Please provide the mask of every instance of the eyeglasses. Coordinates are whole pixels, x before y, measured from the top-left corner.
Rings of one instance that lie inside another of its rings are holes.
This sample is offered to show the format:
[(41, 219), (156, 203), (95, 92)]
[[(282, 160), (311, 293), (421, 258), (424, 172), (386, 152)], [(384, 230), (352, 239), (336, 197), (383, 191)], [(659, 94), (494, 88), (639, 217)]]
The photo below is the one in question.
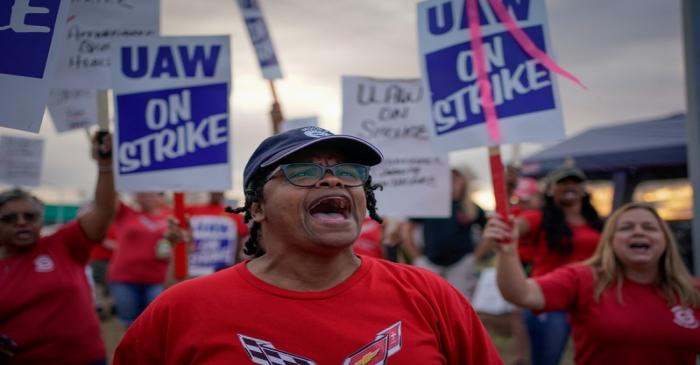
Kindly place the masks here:
[(295, 186), (304, 187), (309, 187), (313, 186), (321, 180), (327, 171), (331, 171), (331, 173), (342, 181), (345, 186), (350, 187), (355, 187), (363, 185), (369, 179), (369, 166), (360, 164), (348, 163), (337, 164), (332, 166), (326, 166), (313, 163), (292, 163), (290, 164), (284, 164), (280, 165), (268, 175), (267, 181), (272, 180), (280, 169), (288, 181)]
[(5, 224), (15, 224), (19, 221), (20, 215), (24, 221), (28, 223), (32, 223), (36, 222), (39, 218), (40, 214), (36, 212), (13, 212), (0, 215), (0, 223)]

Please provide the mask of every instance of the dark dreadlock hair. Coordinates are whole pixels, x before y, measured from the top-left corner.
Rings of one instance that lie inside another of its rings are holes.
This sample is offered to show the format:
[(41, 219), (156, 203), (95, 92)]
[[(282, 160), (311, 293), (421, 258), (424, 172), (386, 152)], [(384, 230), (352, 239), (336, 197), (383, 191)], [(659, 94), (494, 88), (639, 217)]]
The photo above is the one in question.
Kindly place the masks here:
[[(569, 226), (566, 222), (564, 212), (556, 204), (552, 196), (546, 195), (542, 209), (542, 222), (537, 234), (536, 240), (538, 240), (540, 234), (544, 231), (547, 242), (548, 248), (551, 252), (556, 252), (562, 255), (570, 255), (573, 249), (572, 240), (572, 232)], [(581, 213), (588, 225), (601, 232), (603, 226), (603, 222), (595, 209), (590, 202), (590, 195), (586, 193), (582, 198), (581, 207)]]
[[(263, 198), (263, 188), (267, 180), (267, 175), (272, 171), (271, 167), (266, 169), (261, 169), (252, 179), (245, 191), (245, 201), (244, 206), (235, 208), (227, 207), (225, 212), (239, 214), (244, 213), (244, 222), (248, 223), (253, 220), (251, 209), (253, 203), (262, 202)], [(265, 252), (260, 240), (261, 228), (259, 223), (253, 221), (250, 231), (250, 235), (244, 246), (244, 254), (251, 256), (258, 257), (262, 256)], [(363, 186), (365, 194), (367, 209), (371, 218), (381, 224), (383, 221), (377, 213), (376, 199), (374, 194), (374, 190), (383, 188), (378, 184), (372, 184), (372, 177), (370, 176)]]

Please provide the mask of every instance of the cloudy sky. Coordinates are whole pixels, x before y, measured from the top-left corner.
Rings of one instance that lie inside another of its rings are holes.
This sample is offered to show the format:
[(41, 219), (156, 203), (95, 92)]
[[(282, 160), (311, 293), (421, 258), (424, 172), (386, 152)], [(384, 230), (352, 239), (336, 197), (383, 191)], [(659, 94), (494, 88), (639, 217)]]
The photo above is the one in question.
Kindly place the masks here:
[[(583, 81), (590, 90), (584, 91), (563, 78), (559, 83), (565, 125), (568, 137), (593, 127), (665, 115), (685, 110), (685, 99), (680, 0), (547, 0), (551, 38), (558, 63)], [(340, 75), (411, 78), (420, 76), (417, 51), (415, 0), (260, 0), (284, 75), (276, 84), (286, 118), (318, 115), (322, 127), (339, 133), (341, 113)], [(240, 196), (241, 172), (247, 158), (257, 144), (272, 132), (268, 112), (272, 98), (267, 82), (262, 79), (244, 24), (234, 0), (161, 0), (162, 35), (230, 35), (232, 44), (233, 89), (232, 102), (234, 185), (230, 195)], [(46, 141), (43, 173), (44, 191), (60, 189), (64, 199), (73, 199), (75, 190), (90, 194), (96, 170), (87, 156), (88, 143), (83, 131), (57, 135), (51, 123), (45, 120), (40, 134)], [(450, 159), (459, 165), (469, 164), (477, 176), (476, 189), (489, 187), (485, 148), (480, 148), (453, 154)], [(523, 149), (525, 156), (541, 148), (537, 145), (526, 145)], [(16, 133), (0, 128), (2, 133)], [(504, 156), (510, 155), (506, 146)]]

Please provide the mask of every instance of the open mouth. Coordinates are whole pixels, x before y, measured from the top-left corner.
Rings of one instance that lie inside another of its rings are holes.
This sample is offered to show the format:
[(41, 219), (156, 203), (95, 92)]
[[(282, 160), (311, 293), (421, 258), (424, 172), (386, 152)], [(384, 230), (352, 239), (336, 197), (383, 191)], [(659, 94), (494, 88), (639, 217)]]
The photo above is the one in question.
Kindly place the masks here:
[(629, 244), (629, 248), (636, 251), (645, 251), (649, 250), (651, 244), (645, 243), (634, 242), (634, 243)]
[(347, 219), (350, 215), (350, 202), (346, 197), (338, 196), (331, 196), (322, 198), (313, 202), (308, 212), (314, 217), (329, 220), (342, 220)]
[(33, 238), (32, 232), (28, 230), (20, 230), (15, 233), (15, 237), (18, 239), (23, 240), (27, 240)]

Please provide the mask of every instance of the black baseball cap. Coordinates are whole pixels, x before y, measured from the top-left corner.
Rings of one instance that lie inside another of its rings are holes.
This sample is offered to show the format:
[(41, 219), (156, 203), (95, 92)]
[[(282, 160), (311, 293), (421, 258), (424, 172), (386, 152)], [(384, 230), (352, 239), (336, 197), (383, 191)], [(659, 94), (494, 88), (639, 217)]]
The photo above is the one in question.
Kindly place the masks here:
[(382, 163), (383, 156), (379, 149), (363, 139), (350, 135), (336, 135), (322, 128), (311, 126), (290, 130), (267, 138), (258, 146), (249, 159), (244, 170), (244, 186), (247, 188), (253, 177), (262, 169), (270, 166), (293, 154), (311, 147), (325, 146), (343, 152), (351, 158), (351, 162), (372, 166)]
[(587, 180), (586, 176), (582, 170), (576, 167), (572, 166), (560, 166), (553, 170), (548, 173), (545, 178), (546, 182), (551, 184), (556, 183), (568, 178), (578, 180), (580, 183)]

